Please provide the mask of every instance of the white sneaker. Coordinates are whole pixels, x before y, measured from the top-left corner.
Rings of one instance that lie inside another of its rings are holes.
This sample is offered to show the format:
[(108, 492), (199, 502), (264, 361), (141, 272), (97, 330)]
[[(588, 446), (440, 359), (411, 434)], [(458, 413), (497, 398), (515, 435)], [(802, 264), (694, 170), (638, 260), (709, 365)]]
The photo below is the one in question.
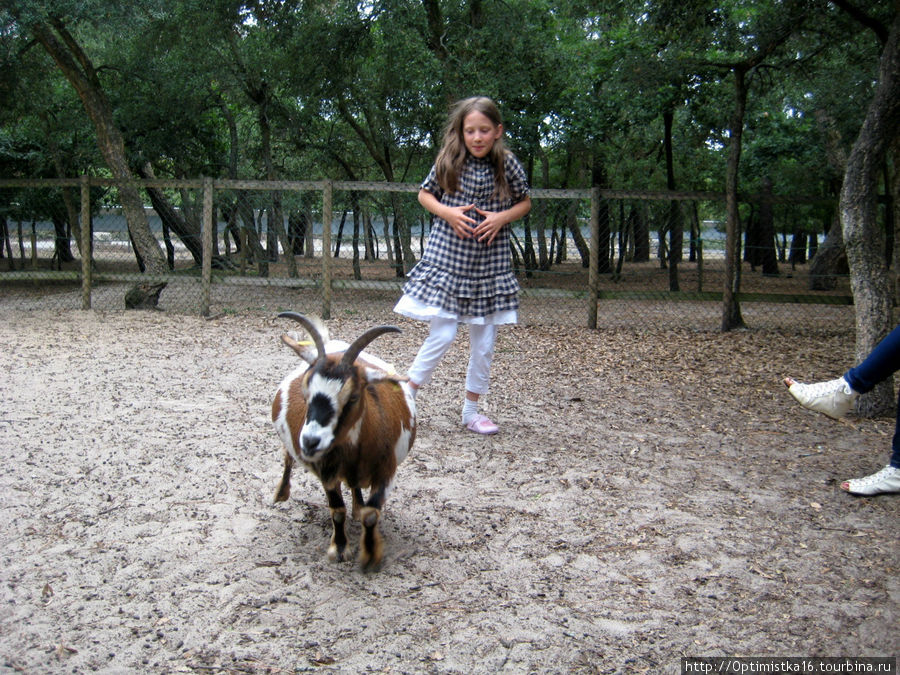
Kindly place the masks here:
[(789, 387), (789, 391), (800, 404), (807, 409), (822, 413), (835, 419), (840, 419), (853, 409), (855, 401), (860, 394), (853, 390), (845, 379), (842, 377), (834, 380), (812, 384), (805, 384), (794, 381), (790, 378), (786, 378), (785, 382)]
[(871, 496), (876, 494), (900, 492), (900, 468), (888, 465), (877, 473), (861, 478), (844, 481), (841, 485), (842, 489), (857, 495)]

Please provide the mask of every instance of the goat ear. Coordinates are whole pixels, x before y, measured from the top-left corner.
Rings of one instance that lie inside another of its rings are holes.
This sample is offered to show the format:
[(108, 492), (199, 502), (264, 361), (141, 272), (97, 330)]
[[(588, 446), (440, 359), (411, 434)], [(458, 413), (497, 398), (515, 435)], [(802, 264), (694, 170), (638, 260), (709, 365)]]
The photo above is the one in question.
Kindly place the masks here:
[(309, 343), (302, 343), (297, 341), (287, 334), (283, 334), (281, 337), (282, 342), (285, 344), (298, 354), (298, 356), (311, 365), (316, 360), (317, 356)]
[(325, 354), (324, 341), (321, 333), (318, 327), (315, 323), (305, 316), (294, 312), (280, 312), (277, 317), (284, 318), (289, 318), (301, 324), (307, 331), (313, 339), (316, 347), (317, 357), (324, 358)]
[(385, 333), (392, 332), (398, 333), (402, 331), (396, 326), (383, 325), (384, 326), (375, 327), (368, 330), (354, 341), (346, 351), (341, 360), (342, 365), (351, 365), (368, 344), (381, 335)]

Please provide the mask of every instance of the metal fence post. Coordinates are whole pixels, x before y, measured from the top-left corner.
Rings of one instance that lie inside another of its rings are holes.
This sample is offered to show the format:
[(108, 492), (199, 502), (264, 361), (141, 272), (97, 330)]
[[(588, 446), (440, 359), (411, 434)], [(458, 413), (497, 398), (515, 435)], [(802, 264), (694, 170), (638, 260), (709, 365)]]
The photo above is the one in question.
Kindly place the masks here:
[(332, 272), (331, 239), (333, 184), (331, 180), (325, 180), (323, 188), (323, 227), (322, 246), (323, 268), (322, 313), (322, 320), (331, 319), (332, 282), (331, 277)]
[(596, 186), (591, 189), (590, 246), (589, 257), (588, 320), (588, 329), (597, 329), (598, 313), (599, 267), (600, 229), (599, 225), (600, 205), (600, 188)]
[(92, 271), (93, 253), (92, 249), (90, 191), (89, 175), (85, 174), (80, 177), (81, 221), (81, 237), (80, 242), (82, 261), (82, 309), (87, 310), (91, 308), (92, 278)]
[(202, 271), (200, 313), (205, 317), (210, 315), (211, 266), (213, 231), (213, 182), (211, 177), (204, 177), (203, 183), (202, 240)]

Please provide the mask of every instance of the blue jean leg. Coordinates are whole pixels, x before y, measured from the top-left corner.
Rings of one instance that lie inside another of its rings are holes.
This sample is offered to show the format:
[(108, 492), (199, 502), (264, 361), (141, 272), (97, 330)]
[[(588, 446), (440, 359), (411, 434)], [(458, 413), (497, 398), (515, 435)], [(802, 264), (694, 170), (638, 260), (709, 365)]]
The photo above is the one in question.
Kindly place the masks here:
[[(861, 393), (866, 393), (872, 390), (876, 385), (892, 376), (894, 372), (900, 369), (900, 325), (887, 335), (858, 366), (850, 369), (844, 376), (847, 381), (854, 390)], [(900, 396), (898, 396), (897, 415), (895, 425), (895, 430), (892, 442), (892, 454), (890, 462), (892, 466), (900, 467)]]
[(852, 388), (859, 393), (868, 393), (878, 384), (892, 376), (895, 371), (900, 370), (900, 325), (890, 332), (870, 353), (863, 362), (846, 372), (845, 377)]

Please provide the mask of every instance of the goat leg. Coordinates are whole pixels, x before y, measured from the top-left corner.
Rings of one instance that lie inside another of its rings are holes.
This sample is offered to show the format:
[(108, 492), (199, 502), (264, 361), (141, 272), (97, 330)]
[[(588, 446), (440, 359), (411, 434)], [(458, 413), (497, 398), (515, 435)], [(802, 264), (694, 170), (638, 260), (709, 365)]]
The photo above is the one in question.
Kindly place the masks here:
[(347, 541), (345, 531), (346, 509), (341, 492), (340, 483), (336, 488), (326, 489), (326, 493), (331, 512), (333, 528), (333, 533), (330, 545), (328, 551), (328, 557), (331, 562), (341, 562), (345, 560), (345, 556)]
[(366, 571), (376, 569), (382, 561), (384, 545), (383, 538), (378, 529), (381, 510), (370, 506), (365, 506), (360, 509), (360, 518), (362, 525), (362, 531), (360, 540), (359, 563), (362, 569)]
[(360, 514), (360, 510), (364, 503), (362, 492), (363, 491), (357, 487), (352, 489), (352, 515), (354, 519), (361, 520)]
[(387, 494), (386, 485), (372, 489), (366, 505), (359, 510), (359, 519), (362, 525), (362, 531), (360, 540), (359, 561), (360, 566), (366, 571), (377, 568), (381, 563), (384, 549), (383, 538), (378, 528), (381, 512)]
[(286, 501), (289, 497), (291, 488), (290, 483), (291, 472), (294, 461), (290, 454), (286, 452), (284, 454), (284, 469), (282, 477), (275, 494), (274, 502)]

